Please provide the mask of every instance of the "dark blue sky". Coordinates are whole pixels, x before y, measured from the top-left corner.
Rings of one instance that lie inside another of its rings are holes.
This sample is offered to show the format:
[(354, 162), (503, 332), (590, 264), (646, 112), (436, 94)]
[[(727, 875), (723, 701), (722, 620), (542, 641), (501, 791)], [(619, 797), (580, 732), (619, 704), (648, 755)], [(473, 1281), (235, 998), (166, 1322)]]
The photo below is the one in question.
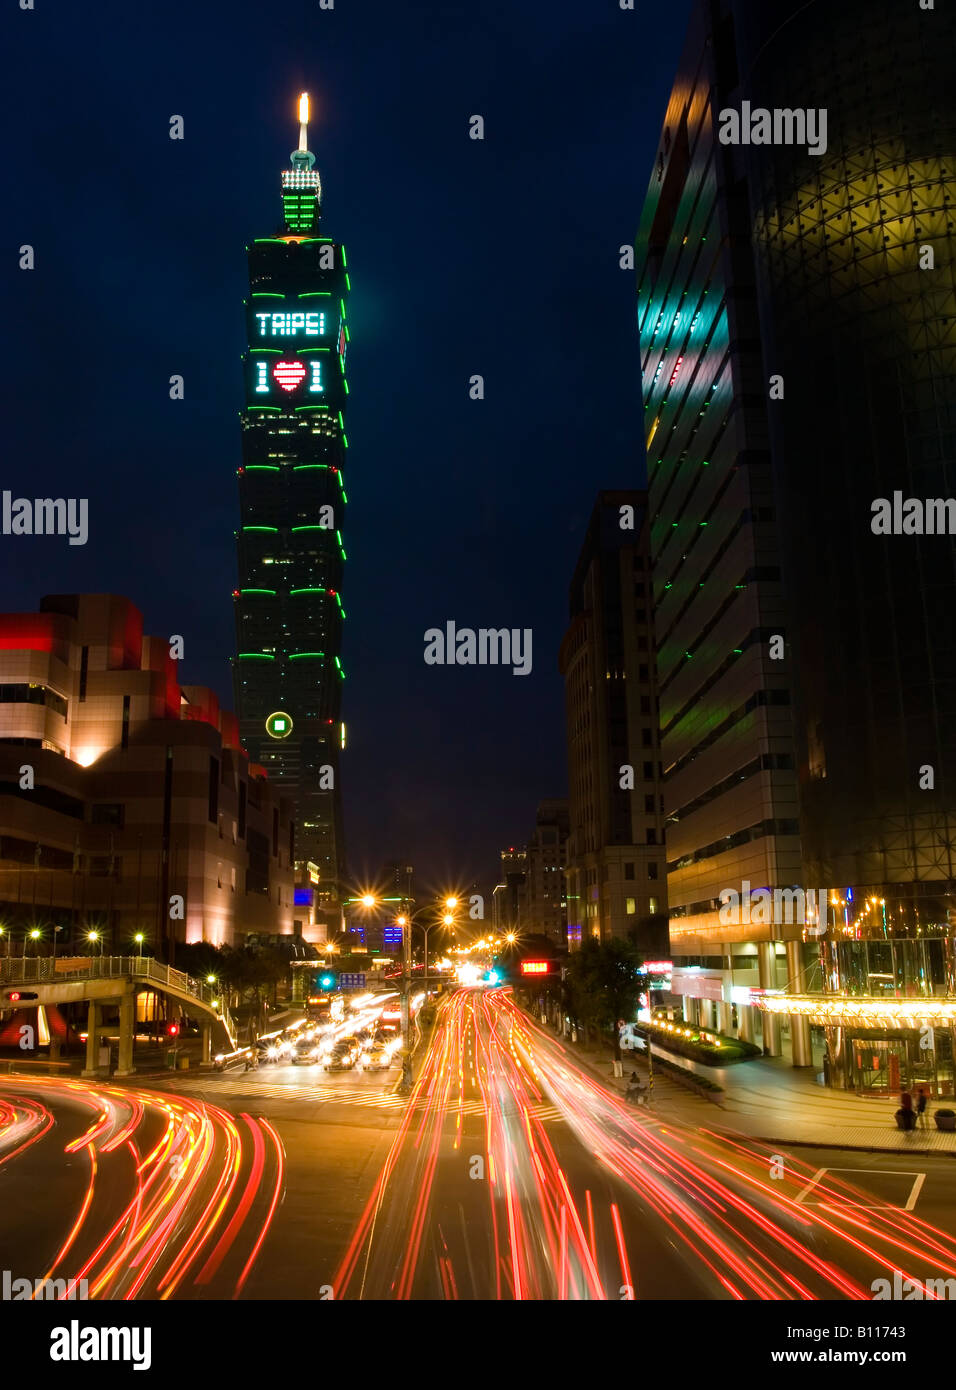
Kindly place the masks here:
[[(66, 6), (37, 1), (36, 12), (8, 11), (5, 320), (7, 346), (4, 486), (16, 495), (89, 497), (91, 538), (84, 549), (54, 538), (4, 540), (4, 610), (34, 610), (43, 592), (114, 590), (139, 603), (149, 632), (186, 636), (182, 681), (212, 685), (232, 708), (233, 601), (246, 241), (273, 232), (280, 217), (279, 174), (297, 140), (296, 95), (313, 93), (311, 141), (324, 186), (324, 232), (347, 244), (352, 285), (351, 320), (344, 711), (351, 741), (343, 766), (349, 857), (357, 879), (389, 857), (408, 856), (428, 882), (493, 874), (498, 847), (527, 837), (539, 798), (565, 793), (564, 704), (555, 657), (567, 619), (567, 586), (597, 489), (643, 481), (634, 277), (618, 268), (618, 246), (633, 239), (691, 2), (620, 12), (615, 0), (395, 4), (393, 0), (338, 0), (330, 13), (311, 0), (265, 5), (247, 0)], [(423, 631), (451, 618), (459, 625), (533, 628), (534, 672), (524, 679), (499, 669), (425, 667)], [(15, 250), (33, 243), (38, 268), (20, 273)], [(185, 401), (168, 400), (170, 374), (185, 375)], [(484, 374), (486, 400), (468, 400), (470, 374)], [(468, 116), (484, 115), (485, 142), (468, 139)], [(168, 140), (170, 115), (185, 117), (185, 140)]]

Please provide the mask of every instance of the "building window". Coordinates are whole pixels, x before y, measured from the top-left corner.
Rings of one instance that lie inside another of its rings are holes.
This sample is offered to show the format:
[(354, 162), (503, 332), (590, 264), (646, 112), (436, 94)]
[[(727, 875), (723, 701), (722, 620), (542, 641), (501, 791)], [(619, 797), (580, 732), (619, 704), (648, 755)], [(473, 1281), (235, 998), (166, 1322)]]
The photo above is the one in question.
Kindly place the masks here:
[(126, 694), (123, 698), (122, 721), (121, 748), (124, 750), (128, 749), (129, 743), (130, 701), (130, 696)]
[(650, 814), (654, 814), (655, 810), (655, 800), (653, 794), (649, 794), (644, 796), (645, 813)]
[(645, 727), (641, 730), (642, 746), (646, 748), (651, 747), (651, 733), (650, 729)]
[(646, 761), (643, 764), (643, 772), (644, 780), (651, 781), (654, 777), (654, 766), (652, 762)]
[(209, 761), (208, 802), (208, 822), (218, 824), (219, 768), (219, 760), (211, 755)]
[(656, 915), (658, 911), (658, 899), (652, 896), (649, 900), (649, 915)]
[(652, 828), (647, 830), (647, 844), (652, 845), (657, 844), (657, 834), (656, 829)]
[(647, 867), (647, 875), (649, 880), (657, 880), (659, 877), (659, 866), (655, 863), (650, 863)]
[(632, 897), (627, 897), (625, 900), (625, 909), (627, 915), (634, 915), (636, 912), (636, 899)]
[(89, 646), (83, 646), (81, 654), (81, 663), (79, 685), (79, 702), (85, 702), (86, 698), (88, 670), (89, 650)]
[(222, 861), (217, 861), (217, 884), (220, 889), (222, 888)]
[(624, 863), (624, 876), (625, 880), (634, 880), (635, 876), (635, 866), (633, 862)]
[(91, 806), (91, 823), (97, 825), (109, 825), (122, 828), (124, 821), (124, 805), (120, 803), (104, 803)]

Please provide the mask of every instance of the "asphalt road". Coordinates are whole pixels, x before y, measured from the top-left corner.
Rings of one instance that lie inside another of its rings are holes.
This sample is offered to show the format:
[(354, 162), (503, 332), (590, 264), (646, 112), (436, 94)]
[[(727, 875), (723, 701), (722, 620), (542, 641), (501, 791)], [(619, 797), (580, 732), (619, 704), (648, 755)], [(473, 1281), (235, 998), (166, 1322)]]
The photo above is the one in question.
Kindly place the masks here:
[(326, 1073), (315, 1066), (270, 1065), (251, 1072), (173, 1074), (120, 1084), (35, 1077), (0, 1077), (0, 1240), (13, 1277), (86, 1277), (91, 1296), (104, 1298), (673, 1300), (871, 1298), (874, 1279), (956, 1277), (951, 1158), (800, 1149), (775, 1155), (765, 1146), (710, 1128), (664, 1123), (629, 1105), (576, 1065), (556, 1040), (517, 1010), (507, 991), (460, 990), (442, 1004), (409, 1105), (390, 1093), (398, 1073)]

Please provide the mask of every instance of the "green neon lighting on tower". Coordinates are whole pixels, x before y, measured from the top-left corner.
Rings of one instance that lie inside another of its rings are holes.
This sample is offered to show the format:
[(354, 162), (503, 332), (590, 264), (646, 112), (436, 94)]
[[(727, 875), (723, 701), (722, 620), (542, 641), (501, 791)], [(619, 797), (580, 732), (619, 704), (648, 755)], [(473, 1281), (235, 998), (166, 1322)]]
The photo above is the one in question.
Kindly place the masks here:
[(342, 264), (343, 268), (347, 267), (347, 261), (346, 248), (343, 243), (340, 248), (341, 254)]
[(258, 465), (250, 464), (245, 466), (245, 471), (281, 471), (280, 466), (276, 465)]
[(273, 661), (276, 659), (274, 655), (266, 653), (239, 653), (238, 655), (240, 660), (262, 660)]
[(323, 594), (327, 592), (326, 588), (316, 587), (302, 587), (298, 588), (294, 588), (289, 591), (290, 595), (309, 593), (316, 593)]
[(251, 298), (263, 298), (263, 297), (279, 299), (284, 299), (286, 295), (276, 292), (252, 292)]
[(313, 297), (332, 297), (332, 291), (314, 291), (312, 292), (302, 292), (297, 296), (299, 299)]
[(342, 437), (342, 441), (345, 448), (347, 449), (349, 446), (347, 436), (343, 431)]
[(308, 658), (325, 658), (325, 652), (317, 651), (313, 652), (289, 653), (289, 660), (294, 660)]
[(350, 278), (347, 272), (345, 278), (346, 289), (350, 292), (351, 287), (350, 284)]
[(343, 415), (341, 409), (338, 412), (338, 421), (340, 428), (344, 429), (344, 422)]
[(250, 594), (257, 594), (275, 596), (277, 591), (275, 589), (259, 588), (244, 588), (239, 591), (242, 595)]
[(345, 679), (345, 674), (342, 668), (341, 663), (337, 655), (334, 659), (335, 663), (338, 673), (343, 680)]
[(325, 470), (332, 466), (331, 465), (319, 464), (302, 464), (298, 465), (293, 465), (293, 471), (320, 470)]
[(346, 309), (344, 300), (340, 298), (340, 307), (341, 317), (344, 324), (346, 317)]
[(278, 528), (274, 526), (260, 525), (249, 525), (241, 527), (243, 531), (260, 532), (269, 532), (274, 533), (278, 531)]
[(343, 385), (346, 395), (350, 394), (349, 393), (349, 388), (347, 380), (343, 375)]
[(294, 533), (305, 531), (326, 531), (332, 528), (324, 527), (318, 524), (310, 524), (306, 525), (302, 525), (291, 528), (291, 532)]
[(347, 559), (340, 531), (336, 530), (336, 535), (340, 549), (342, 559), (345, 561)]

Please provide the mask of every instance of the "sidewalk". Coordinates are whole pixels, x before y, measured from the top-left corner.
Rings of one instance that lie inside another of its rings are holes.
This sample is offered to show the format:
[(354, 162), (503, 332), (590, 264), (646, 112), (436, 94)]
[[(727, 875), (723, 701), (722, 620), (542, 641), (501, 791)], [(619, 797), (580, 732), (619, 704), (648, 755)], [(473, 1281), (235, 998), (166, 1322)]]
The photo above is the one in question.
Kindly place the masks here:
[[(931, 1102), (926, 1127), (907, 1132), (900, 1131), (895, 1124), (896, 1098), (870, 1098), (826, 1088), (817, 1082), (815, 1069), (796, 1069), (784, 1058), (758, 1058), (718, 1068), (691, 1061), (654, 1043), (654, 1053), (722, 1086), (725, 1092), (716, 1096), (717, 1104), (689, 1092), (663, 1072), (655, 1071), (651, 1112), (660, 1119), (676, 1121), (696, 1127), (736, 1132), (753, 1140), (791, 1146), (828, 1147), (892, 1153), (932, 1153), (956, 1157), (956, 1134), (937, 1131), (931, 1113), (937, 1108), (956, 1109), (956, 1103), (948, 1101)], [(646, 1082), (647, 1062), (643, 1053), (625, 1052), (622, 1078), (614, 1079), (610, 1049), (563, 1042), (569, 1054), (598, 1076), (605, 1085), (623, 1092), (632, 1069)]]

